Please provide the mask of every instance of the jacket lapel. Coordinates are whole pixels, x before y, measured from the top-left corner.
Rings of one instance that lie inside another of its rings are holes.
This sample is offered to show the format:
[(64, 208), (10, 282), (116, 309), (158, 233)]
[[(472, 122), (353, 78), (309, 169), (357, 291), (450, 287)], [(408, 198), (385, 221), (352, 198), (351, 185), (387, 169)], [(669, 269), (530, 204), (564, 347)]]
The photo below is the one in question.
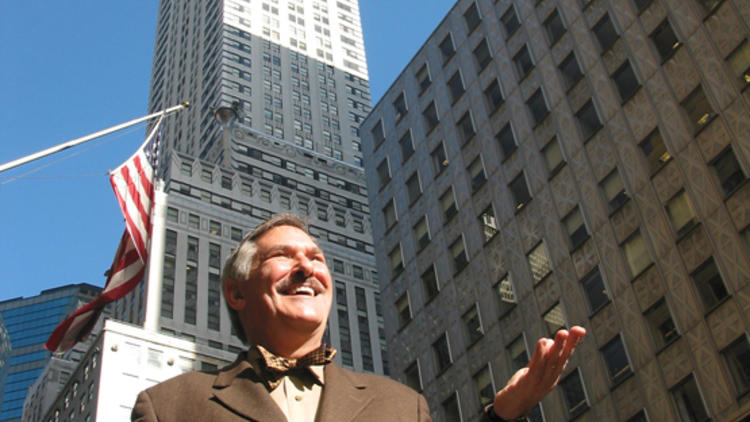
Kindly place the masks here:
[(244, 359), (238, 359), (235, 363), (221, 371), (216, 378), (213, 385), (215, 399), (236, 413), (252, 420), (260, 422), (271, 422), (286, 421), (286, 417), (270, 396), (263, 383)]
[(373, 399), (368, 395), (367, 386), (360, 377), (339, 367), (334, 362), (325, 366), (325, 371), (324, 386), (316, 418), (316, 422), (331, 422), (354, 421), (369, 403)]

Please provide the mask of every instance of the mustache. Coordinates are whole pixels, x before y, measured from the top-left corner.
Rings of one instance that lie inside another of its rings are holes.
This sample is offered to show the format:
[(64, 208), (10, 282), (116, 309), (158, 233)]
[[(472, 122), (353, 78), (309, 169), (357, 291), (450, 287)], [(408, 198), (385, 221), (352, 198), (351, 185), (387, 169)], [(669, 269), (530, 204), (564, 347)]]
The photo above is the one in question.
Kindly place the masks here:
[(325, 290), (325, 287), (316, 277), (312, 276), (307, 277), (301, 272), (297, 272), (286, 278), (280, 281), (277, 287), (277, 291), (283, 291), (300, 284), (307, 285), (313, 288), (317, 292), (321, 292)]

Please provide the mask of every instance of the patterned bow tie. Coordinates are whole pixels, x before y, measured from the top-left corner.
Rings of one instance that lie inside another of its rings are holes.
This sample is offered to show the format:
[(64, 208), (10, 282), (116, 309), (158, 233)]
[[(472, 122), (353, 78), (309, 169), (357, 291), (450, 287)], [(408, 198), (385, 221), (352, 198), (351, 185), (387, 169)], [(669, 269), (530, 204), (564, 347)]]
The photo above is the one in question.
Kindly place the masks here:
[(307, 370), (310, 366), (317, 365), (325, 365), (331, 362), (336, 353), (335, 349), (324, 344), (317, 349), (297, 359), (280, 357), (275, 355), (259, 345), (255, 346), (260, 354), (263, 368), (263, 373), (271, 390), (275, 389), (281, 382), (283, 377), (296, 370)]

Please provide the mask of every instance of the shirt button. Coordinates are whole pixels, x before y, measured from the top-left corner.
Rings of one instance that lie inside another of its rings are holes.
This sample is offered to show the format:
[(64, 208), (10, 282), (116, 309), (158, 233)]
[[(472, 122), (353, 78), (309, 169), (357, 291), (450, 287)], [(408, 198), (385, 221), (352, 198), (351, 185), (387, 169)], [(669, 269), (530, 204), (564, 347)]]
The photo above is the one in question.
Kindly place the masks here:
[(300, 401), (302, 400), (302, 396), (300, 395), (296, 395), (295, 398), (295, 400), (299, 402)]

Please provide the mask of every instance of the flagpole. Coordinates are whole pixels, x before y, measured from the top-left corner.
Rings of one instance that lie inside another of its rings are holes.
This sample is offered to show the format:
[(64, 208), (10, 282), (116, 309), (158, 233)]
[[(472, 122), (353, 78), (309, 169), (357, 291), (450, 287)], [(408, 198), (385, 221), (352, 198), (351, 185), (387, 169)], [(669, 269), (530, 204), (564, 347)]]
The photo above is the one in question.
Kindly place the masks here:
[(98, 138), (134, 125), (147, 120), (164, 115), (167, 115), (186, 108), (191, 104), (187, 101), (180, 104), (158, 112), (152, 113), (146, 116), (132, 120), (79, 138), (74, 139), (46, 149), (0, 165), (0, 173), (38, 159)]
[(163, 265), (165, 246), (166, 216), (167, 204), (167, 195), (164, 191), (164, 181), (156, 178), (154, 188), (154, 199), (152, 211), (152, 226), (151, 241), (148, 264), (148, 279), (146, 298), (146, 305), (144, 319), (144, 329), (151, 332), (158, 332), (159, 328), (163, 275)]

